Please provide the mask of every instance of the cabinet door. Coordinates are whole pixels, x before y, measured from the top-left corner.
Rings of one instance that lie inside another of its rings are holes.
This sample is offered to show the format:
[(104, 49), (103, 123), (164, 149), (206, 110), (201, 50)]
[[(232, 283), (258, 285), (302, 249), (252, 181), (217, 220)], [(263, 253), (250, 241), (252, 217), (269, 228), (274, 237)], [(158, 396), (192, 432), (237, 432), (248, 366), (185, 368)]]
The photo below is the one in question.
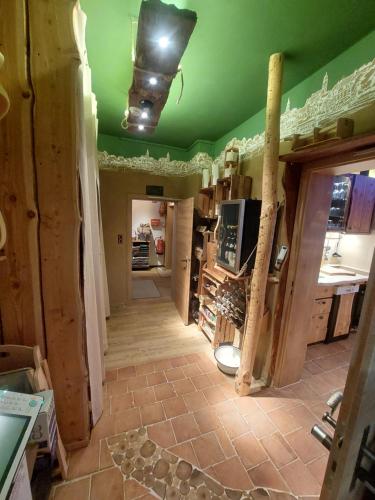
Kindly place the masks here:
[(347, 221), (346, 231), (349, 233), (369, 233), (371, 229), (371, 223), (375, 202), (375, 178), (359, 175), (354, 176), (354, 185), (352, 189), (349, 215)]
[(366, 180), (366, 186), (363, 204), (363, 207), (361, 221), (361, 233), (371, 233), (371, 224), (374, 210), (375, 202), (375, 178), (367, 177)]
[(172, 295), (177, 309), (185, 325), (188, 325), (189, 321), (190, 282), (191, 266), (192, 241), (193, 223), (194, 198), (187, 198), (189, 199), (177, 201), (175, 211), (175, 228), (173, 265), (173, 269), (172, 273), (173, 277)]
[(338, 309), (336, 322), (333, 335), (335, 337), (343, 335), (348, 334), (350, 329), (352, 307), (355, 294), (356, 293), (350, 294), (341, 295), (340, 300), (339, 309)]
[(314, 315), (312, 318), (309, 334), (308, 335), (307, 344), (311, 344), (325, 340), (327, 334), (327, 330), (329, 315), (329, 313), (323, 313), (325, 314)]

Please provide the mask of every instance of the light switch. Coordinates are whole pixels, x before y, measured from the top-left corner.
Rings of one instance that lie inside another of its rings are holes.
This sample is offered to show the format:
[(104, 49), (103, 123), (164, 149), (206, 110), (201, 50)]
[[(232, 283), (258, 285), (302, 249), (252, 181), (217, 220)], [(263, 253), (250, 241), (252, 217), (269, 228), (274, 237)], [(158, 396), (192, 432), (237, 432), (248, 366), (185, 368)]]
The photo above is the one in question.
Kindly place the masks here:
[(122, 244), (123, 242), (123, 236), (122, 234), (118, 234), (118, 244)]

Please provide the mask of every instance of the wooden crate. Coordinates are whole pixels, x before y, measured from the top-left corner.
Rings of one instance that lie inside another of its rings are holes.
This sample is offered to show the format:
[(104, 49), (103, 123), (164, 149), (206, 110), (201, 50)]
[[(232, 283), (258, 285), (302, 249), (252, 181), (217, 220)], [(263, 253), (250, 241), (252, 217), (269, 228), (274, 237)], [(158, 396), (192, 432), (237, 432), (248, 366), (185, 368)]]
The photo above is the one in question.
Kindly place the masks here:
[(215, 266), (216, 262), (216, 257), (217, 249), (216, 242), (207, 242), (207, 266), (208, 270), (213, 271), (214, 271)]
[(217, 322), (216, 326), (215, 335), (212, 342), (212, 347), (217, 348), (220, 344), (225, 343), (233, 343), (235, 335), (235, 325), (226, 318), (219, 313), (217, 316)]

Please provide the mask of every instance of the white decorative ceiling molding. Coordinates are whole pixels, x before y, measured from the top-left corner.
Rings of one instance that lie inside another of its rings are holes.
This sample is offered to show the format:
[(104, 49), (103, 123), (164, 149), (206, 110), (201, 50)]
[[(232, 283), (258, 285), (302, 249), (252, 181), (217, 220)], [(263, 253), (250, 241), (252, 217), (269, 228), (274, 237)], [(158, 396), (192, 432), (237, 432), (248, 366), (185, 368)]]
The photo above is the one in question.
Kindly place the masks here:
[[(285, 111), (281, 116), (280, 131), (280, 139), (284, 140), (295, 134), (312, 134), (314, 127), (325, 127), (341, 117), (349, 117), (354, 113), (363, 109), (375, 102), (375, 58), (338, 82), (329, 91), (327, 73), (323, 79), (322, 88), (308, 97), (303, 107), (299, 108), (291, 108), (290, 100), (288, 100)], [(155, 159), (149, 155), (148, 150), (145, 156), (129, 158), (119, 157), (103, 152), (98, 152), (100, 169), (125, 169), (142, 171), (156, 175), (169, 176), (186, 176), (196, 173), (201, 173), (203, 169), (210, 169), (213, 163), (223, 169), (225, 150), (231, 146), (238, 146), (241, 160), (245, 160), (261, 155), (264, 148), (264, 132), (251, 138), (238, 139), (234, 138), (229, 141), (226, 147), (214, 161), (207, 153), (199, 153), (191, 160), (187, 162), (171, 160), (169, 152), (165, 158)]]
[[(360, 110), (365, 108), (375, 102), (375, 58), (335, 84), (332, 89), (328, 90), (328, 75), (326, 74), (323, 79), (322, 88), (308, 97), (303, 107), (299, 108), (291, 108), (290, 100), (288, 100), (285, 112), (281, 115), (280, 132), (280, 139), (284, 140), (294, 134), (309, 134), (313, 132), (314, 127), (325, 127), (341, 117), (347, 117)], [(234, 138), (228, 142), (227, 146), (215, 160), (214, 163), (223, 166), (225, 149), (230, 146), (238, 146), (242, 160), (258, 156), (263, 153), (264, 143), (264, 132), (249, 139), (245, 138), (241, 140)]]
[(183, 161), (171, 160), (168, 152), (167, 156), (159, 159), (156, 159), (149, 155), (148, 150), (146, 155), (137, 157), (127, 158), (120, 156), (111, 155), (105, 152), (98, 152), (98, 160), (100, 169), (105, 170), (130, 170), (146, 172), (153, 175), (185, 177), (194, 174), (201, 174), (203, 169), (211, 168), (213, 159), (206, 153), (201, 152), (196, 154), (190, 161), (185, 162)]

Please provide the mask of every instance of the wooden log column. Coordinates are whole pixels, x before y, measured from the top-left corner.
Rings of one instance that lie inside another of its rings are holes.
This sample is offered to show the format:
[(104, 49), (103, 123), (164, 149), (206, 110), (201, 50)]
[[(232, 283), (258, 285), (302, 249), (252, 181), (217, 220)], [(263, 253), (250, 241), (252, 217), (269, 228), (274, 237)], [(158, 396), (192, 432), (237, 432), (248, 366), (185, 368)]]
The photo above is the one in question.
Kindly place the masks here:
[(78, 172), (82, 134), (80, 115), (83, 111), (83, 93), (79, 70), (80, 58), (73, 30), (73, 12), (76, 2), (72, 0), (28, 0), (29, 16), (31, 77), (35, 96), (34, 119), (35, 154), (40, 222), (40, 239), (42, 287), (49, 364), (54, 388), (59, 427), (65, 445), (69, 448), (81, 446), (89, 441), (89, 416), (88, 383), (85, 348), (84, 315), (82, 299), (81, 230), (80, 194)]
[(10, 110), (0, 125), (0, 208), (5, 220), (7, 231), (7, 240), (3, 256), (0, 260), (0, 311), (2, 327), (2, 336), (0, 340), (4, 343), (32, 346), (38, 344), (43, 355), (45, 355), (45, 346), (41, 294), (38, 233), (38, 210), (36, 201), (32, 130), (32, 114), (33, 96), (29, 78), (29, 70), (27, 48), (27, 19), (25, 2), (21, 0), (0, 2), (0, 17), (3, 21), (0, 27), (0, 50), (4, 53), (5, 61), (1, 73), (2, 82), (8, 93), (11, 104)]
[(283, 57), (281, 53), (272, 54), (269, 61), (268, 92), (267, 97), (265, 139), (262, 185), (262, 201), (260, 225), (256, 257), (251, 284), (249, 308), (242, 348), (240, 366), (236, 376), (236, 391), (241, 396), (249, 395), (250, 391), (255, 358), (261, 330), (264, 308), (267, 280), (277, 213), (277, 175), (280, 134), (280, 113), (282, 89)]

